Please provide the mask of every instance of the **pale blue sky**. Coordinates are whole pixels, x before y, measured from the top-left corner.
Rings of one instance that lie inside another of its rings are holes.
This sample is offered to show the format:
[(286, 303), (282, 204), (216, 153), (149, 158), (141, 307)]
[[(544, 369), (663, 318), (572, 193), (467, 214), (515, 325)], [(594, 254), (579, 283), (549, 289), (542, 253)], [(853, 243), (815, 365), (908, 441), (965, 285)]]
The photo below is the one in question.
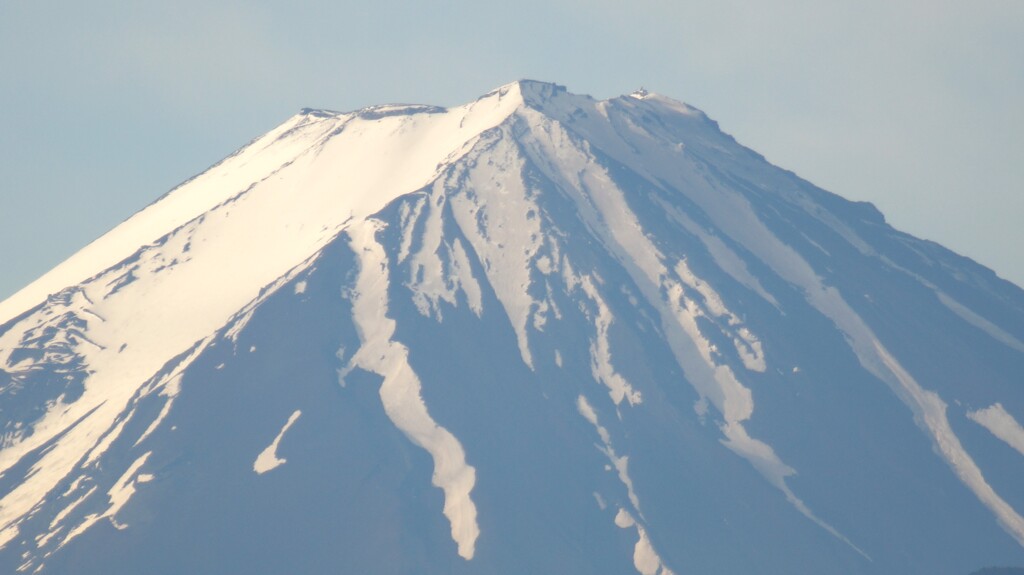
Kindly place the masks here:
[(702, 108), (739, 141), (816, 184), (849, 198), (874, 202), (897, 228), (941, 243), (996, 270), (1002, 276), (1024, 285), (1024, 3), (1019, 0), (822, 2), (789, 0), (745, 2), (526, 0), (499, 3), (479, 2), (180, 1), (93, 2), (2, 0), (0, 8), (0, 298), (6, 297), (181, 181), (201, 171), (305, 106), (347, 110), (377, 103), (406, 102), (451, 105), (469, 101), (499, 85), (524, 77), (552, 81), (599, 98), (613, 97), (643, 86)]

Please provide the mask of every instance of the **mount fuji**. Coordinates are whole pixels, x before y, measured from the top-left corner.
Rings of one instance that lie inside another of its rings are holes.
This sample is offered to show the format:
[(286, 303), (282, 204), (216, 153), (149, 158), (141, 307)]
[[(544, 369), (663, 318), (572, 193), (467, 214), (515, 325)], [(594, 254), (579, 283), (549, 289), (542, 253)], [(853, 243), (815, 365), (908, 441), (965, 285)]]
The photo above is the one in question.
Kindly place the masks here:
[(971, 260), (893, 229), (872, 205), (844, 200), (766, 162), (693, 107), (645, 90), (602, 102), (547, 83), (520, 80), (462, 106), (382, 105), (347, 113), (307, 109), (154, 202), (0, 305), (0, 572), (90, 574), (185, 573), (578, 574), (964, 574), (992, 565), (1024, 565), (1024, 291)]

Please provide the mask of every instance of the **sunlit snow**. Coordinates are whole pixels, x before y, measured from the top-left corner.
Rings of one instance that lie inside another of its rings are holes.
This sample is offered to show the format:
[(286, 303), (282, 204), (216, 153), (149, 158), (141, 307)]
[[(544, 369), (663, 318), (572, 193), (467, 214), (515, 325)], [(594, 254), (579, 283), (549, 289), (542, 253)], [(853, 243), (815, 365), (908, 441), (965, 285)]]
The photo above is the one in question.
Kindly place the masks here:
[[(883, 413), (891, 429), (914, 423), (924, 434), (896, 442), (944, 464), (964, 488), (959, 495), (929, 476), (913, 494), (918, 505), (936, 492), (989, 510), (980, 516), (1024, 546), (1024, 519), (998, 491), (1012, 485), (981, 449), (1006, 450), (999, 442), (958, 437), (944, 395), (994, 437), (1024, 455), (1024, 435), (1011, 391), (952, 396), (956, 385), (924, 367), (910, 329), (886, 324), (887, 294), (832, 273), (850, 260), (858, 272), (875, 266), (920, 290), (905, 292), (936, 314), (921, 324), (953, 326), (991, 355), (978, 385), (1017, 365), (1023, 348), (1012, 288), (888, 227), (870, 211), (818, 193), (735, 143), (697, 109), (648, 91), (601, 102), (548, 84), (525, 81), (504, 86), (467, 105), (449, 109), (410, 105), (377, 106), (350, 113), (305, 110), (195, 179), (184, 183), (0, 305), (0, 389), (19, 411), (0, 430), (0, 476), (11, 487), (0, 495), (0, 550), (18, 554), (23, 570), (42, 569), (49, 556), (111, 533), (134, 537), (131, 501), (173, 486), (191, 471), (168, 446), (195, 433), (188, 418), (208, 371), (225, 380), (275, 358), (275, 342), (259, 312), (308, 312), (321, 297), (348, 311), (316, 325), (334, 339), (322, 355), (331, 391), (362, 402), (367, 371), (379, 385), (368, 392), (382, 424), (398, 428), (397, 444), (433, 463), (430, 517), (450, 527), (443, 558), (488, 570), (510, 531), (499, 513), (509, 471), (468, 431), (485, 424), (479, 394), (500, 392), (531, 410), (518, 415), (524, 426), (543, 425), (551, 454), (525, 443), (514, 453), (538, 462), (574, 440), (588, 462), (549, 480), (582, 496), (584, 509), (607, 519), (587, 528), (626, 543), (613, 551), (642, 575), (672, 575), (679, 538), (696, 518), (663, 512), (667, 490), (686, 501), (692, 487), (735, 501), (715, 533), (755, 534), (758, 526), (725, 526), (729, 519), (751, 517), (750, 485), (775, 495), (781, 518), (819, 535), (833, 555), (865, 567), (892, 558), (844, 499), (856, 486), (831, 480), (788, 426), (823, 421), (812, 433), (835, 439), (853, 430), (828, 401), (865, 390), (906, 406)], [(237, 467), (251, 483), (267, 490), (296, 466), (261, 477), (285, 464), (300, 409), (283, 421), (261, 420)], [(468, 357), (444, 338), (454, 328), (508, 353), (507, 357)], [(813, 357), (780, 334), (809, 328), (836, 357)], [(706, 467), (711, 452), (741, 471), (724, 482)], [(842, 365), (858, 390), (833, 389), (832, 365)], [(393, 537), (434, 558), (409, 537), (404, 524)], [(420, 335), (444, 334), (432, 357)], [(952, 543), (952, 527), (923, 529)], [(657, 477), (677, 463), (691, 476)], [(30, 387), (42, 374), (52, 377), (53, 389)], [(887, 475), (877, 490), (905, 488)], [(883, 461), (897, 451), (871, 445)], [(886, 250), (891, 236), (907, 253)], [(463, 379), (461, 367), (480, 368)], [(309, 410), (300, 431), (315, 421)], [(524, 500), (523, 515), (537, 512)]]
[(471, 495), (476, 480), (474, 468), (466, 462), (466, 455), (458, 439), (432, 419), (421, 395), (421, 383), (408, 361), (408, 348), (392, 339), (395, 329), (395, 320), (388, 317), (387, 292), (390, 280), (387, 270), (388, 261), (382, 247), (376, 242), (375, 235), (379, 229), (379, 221), (369, 220), (350, 230), (352, 250), (361, 257), (353, 305), (354, 320), (360, 334), (361, 345), (350, 361), (350, 368), (360, 367), (384, 377), (379, 393), (385, 412), (391, 420), (412, 442), (426, 450), (434, 460), (433, 484), (443, 490), (445, 497), (443, 510), (451, 525), (451, 534), (458, 546), (459, 555), (468, 560), (473, 558), (480, 530), (476, 520), (477, 511)]
[(1020, 453), (1024, 456), (1024, 427), (998, 402), (988, 407), (967, 413), (969, 418), (986, 428), (995, 436)]
[(290, 427), (298, 420), (301, 415), (301, 410), (296, 410), (291, 415), (272, 442), (257, 457), (253, 465), (253, 470), (258, 474), (262, 474), (274, 469), (286, 463), (286, 459), (278, 457), (277, 452), (281, 440)]
[(33, 434), (11, 443), (0, 452), (0, 473), (54, 437), (64, 434), (38, 465), (39, 471), (0, 499), (0, 547), (17, 534), (16, 524), (40, 497), (66, 476), (84, 451), (103, 452), (102, 438), (114, 439), (109, 429), (134, 392), (169, 360), (224, 325), (231, 316), (256, 297), (263, 288), (318, 251), (351, 221), (374, 213), (395, 197), (421, 188), (435, 177), (438, 166), (459, 158), (479, 134), (503, 121), (523, 103), (515, 84), (468, 105), (442, 113), (402, 114), (371, 118), (357, 114), (300, 114), (256, 141), (210, 171), (180, 186), (0, 305), (0, 323), (45, 300), (47, 295), (89, 277), (69, 300), (60, 300), (22, 319), (0, 336), (0, 366), (10, 366), (9, 356), (26, 330), (38, 325), (56, 307), (86, 323), (89, 335), (73, 348), (91, 368), (83, 396), (71, 405), (55, 404), (41, 420), (33, 423)]

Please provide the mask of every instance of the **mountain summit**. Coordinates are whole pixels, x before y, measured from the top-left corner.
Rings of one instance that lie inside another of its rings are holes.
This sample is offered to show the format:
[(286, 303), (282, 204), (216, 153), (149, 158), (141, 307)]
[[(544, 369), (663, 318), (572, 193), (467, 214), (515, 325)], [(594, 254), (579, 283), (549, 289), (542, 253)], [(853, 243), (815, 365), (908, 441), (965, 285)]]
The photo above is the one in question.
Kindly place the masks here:
[(971, 260), (893, 229), (875, 208), (824, 192), (738, 144), (701, 111), (647, 90), (602, 102), (547, 83), (520, 80), (462, 106), (382, 105), (347, 113), (306, 109), (124, 222), (0, 305), (0, 569), (33, 573), (641, 573), (963, 574), (987, 565), (1024, 563), (1024, 291)]

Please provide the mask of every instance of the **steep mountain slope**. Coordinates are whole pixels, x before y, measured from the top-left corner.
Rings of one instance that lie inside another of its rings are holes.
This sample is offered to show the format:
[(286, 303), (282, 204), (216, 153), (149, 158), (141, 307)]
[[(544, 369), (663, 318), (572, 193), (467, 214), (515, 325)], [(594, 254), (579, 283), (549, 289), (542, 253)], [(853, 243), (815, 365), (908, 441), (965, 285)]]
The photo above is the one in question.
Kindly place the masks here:
[(646, 92), (600, 102), (547, 83), (511, 83), (459, 109), (385, 105), (347, 114), (307, 110), (150, 206), (0, 306), (0, 471), (0, 566), (44, 573), (311, 572), (442, 573), (965, 573), (984, 565), (1024, 563), (1024, 389), (1024, 292), (967, 259), (892, 229), (872, 206), (847, 202), (782, 171), (725, 135), (701, 111)]

